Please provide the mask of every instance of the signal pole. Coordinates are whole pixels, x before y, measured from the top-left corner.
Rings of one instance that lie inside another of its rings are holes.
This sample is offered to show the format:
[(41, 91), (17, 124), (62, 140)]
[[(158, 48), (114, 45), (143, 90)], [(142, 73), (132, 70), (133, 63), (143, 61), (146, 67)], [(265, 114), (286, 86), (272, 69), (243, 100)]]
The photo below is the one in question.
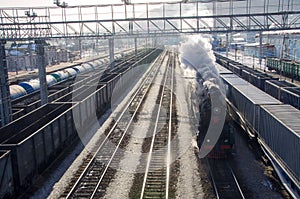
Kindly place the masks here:
[(45, 59), (44, 48), (45, 40), (36, 40), (35, 42), (36, 46), (36, 50), (38, 58), (38, 62), (37, 60), (39, 74), (40, 88), (41, 104), (43, 105), (48, 103), (48, 95), (46, 77), (46, 70)]
[(114, 64), (114, 38), (110, 38), (108, 39), (109, 43), (109, 51), (110, 63), (113, 68)]
[(12, 112), (10, 95), (8, 81), (8, 75), (7, 64), (6, 60), (5, 47), (6, 41), (4, 40), (0, 40), (0, 104), (1, 126), (4, 126), (10, 122), (12, 118), (11, 119)]

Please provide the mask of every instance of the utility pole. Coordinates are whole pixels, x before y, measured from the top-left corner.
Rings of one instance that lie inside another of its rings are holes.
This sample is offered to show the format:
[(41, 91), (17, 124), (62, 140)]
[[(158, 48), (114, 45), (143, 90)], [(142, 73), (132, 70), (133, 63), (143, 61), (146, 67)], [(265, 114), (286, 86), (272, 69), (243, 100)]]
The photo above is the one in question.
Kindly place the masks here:
[(114, 38), (110, 38), (108, 39), (109, 43), (109, 51), (110, 63), (113, 68), (114, 64)]
[(262, 60), (263, 51), (262, 42), (262, 32), (260, 32), (259, 35), (259, 62), (260, 68), (261, 70)]
[(229, 36), (227, 32), (226, 34), (226, 57), (228, 57), (229, 51)]
[(253, 59), (252, 68), (255, 69), (255, 55), (253, 53)]
[(237, 52), (238, 48), (237, 50), (238, 46), (239, 45), (235, 44), (235, 61), (237, 61)]
[(280, 74), (279, 81), (282, 77), (282, 71), (283, 67), (282, 64), (282, 60), (284, 57), (284, 50), (285, 44), (286, 40), (285, 42), (286, 38), (286, 36), (284, 33), (283, 38), (282, 45), (280, 49), (281, 49), (280, 52)]
[(11, 102), (9, 89), (8, 80), (8, 75), (7, 64), (6, 60), (5, 47), (6, 41), (2, 40), (0, 40), (0, 104), (1, 122), (1, 126), (4, 126), (10, 122), (12, 118), (11, 117), (12, 113), (11, 106)]
[(296, 52), (297, 48), (295, 48), (293, 52), (293, 56), (292, 67), (292, 82), (294, 82), (294, 78), (297, 77), (296, 74), (297, 72), (298, 74), (298, 70), (296, 70), (295, 61), (296, 63)]
[(45, 59), (45, 55), (44, 48), (45, 40), (37, 40), (35, 41), (36, 47), (36, 49), (38, 60), (37, 60), (39, 76), (40, 86), (41, 106), (48, 103), (48, 94), (46, 78), (46, 70)]
[(80, 37), (79, 39), (79, 44), (78, 42), (79, 46), (79, 58), (82, 59), (82, 41)]
[(137, 37), (135, 37), (134, 40), (135, 52), (135, 56), (137, 56)]

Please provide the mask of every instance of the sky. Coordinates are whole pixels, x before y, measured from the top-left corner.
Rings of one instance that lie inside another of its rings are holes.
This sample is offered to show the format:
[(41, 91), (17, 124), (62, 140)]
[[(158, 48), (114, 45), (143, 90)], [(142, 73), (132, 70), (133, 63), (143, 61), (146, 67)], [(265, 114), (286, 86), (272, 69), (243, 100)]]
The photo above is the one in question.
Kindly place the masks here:
[[(38, 6), (36, 7), (45, 6), (54, 6), (53, 1), (54, 0), (0, 0), (0, 7), (31, 7)], [(122, 1), (120, 0), (105, 0), (107, 1), (101, 0), (61, 0), (62, 3), (64, 1), (69, 4), (68, 5), (72, 6), (79, 5), (90, 5), (105, 4), (122, 3)], [(143, 2), (152, 2), (175, 1), (179, 1), (177, 0), (131, 0), (132, 3)]]

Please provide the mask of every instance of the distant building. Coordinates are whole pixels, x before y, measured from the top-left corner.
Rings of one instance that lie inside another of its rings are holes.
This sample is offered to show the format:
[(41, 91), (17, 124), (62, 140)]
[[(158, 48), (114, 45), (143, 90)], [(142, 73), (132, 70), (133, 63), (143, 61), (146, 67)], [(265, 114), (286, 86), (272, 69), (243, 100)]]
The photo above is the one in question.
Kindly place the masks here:
[[(244, 48), (244, 44), (248, 43), (246, 41), (246, 39), (247, 35), (239, 33), (237, 33), (230, 36), (229, 34), (228, 37), (228, 42), (230, 42), (230, 44), (228, 44), (229, 49), (227, 50), (235, 50), (235, 49), (239, 50), (243, 50)], [(212, 45), (214, 51), (226, 51), (226, 34), (222, 34), (220, 35), (213, 35), (212, 42), (211, 41)]]
[[(282, 31), (273, 31), (263, 32), (262, 35), (262, 39), (264, 43), (269, 43), (274, 45), (276, 50), (275, 51), (275, 56), (279, 58), (281, 57), (285, 59), (300, 61), (300, 30), (286, 30)], [(258, 34), (257, 36), (257, 40), (259, 40)]]
[(57, 60), (56, 53), (56, 47), (54, 46), (49, 46), (45, 47), (45, 59), (46, 65), (53, 65), (60, 62)]
[(31, 43), (26, 43), (28, 44), (14, 44), (8, 49), (6, 54), (7, 56), (7, 61), (8, 71), (31, 70), (34, 70), (32, 69), (36, 68), (37, 62), (37, 56), (35, 50), (35, 44)]
[(33, 70), (37, 65), (37, 55), (35, 54), (31, 54), (33, 55), (26, 54), (26, 55), (8, 56), (7, 59), (8, 71), (12, 71), (27, 70)]
[[(22, 43), (20, 44), (12, 44), (11, 48), (10, 48), (6, 50), (8, 71), (13, 71), (28, 70), (32, 70), (38, 68), (37, 63), (37, 55), (35, 51), (35, 44), (33, 43)], [(70, 54), (66, 49), (62, 49), (55, 46), (52, 46), (49, 45), (45, 46), (45, 62), (46, 66), (57, 64), (61, 62), (65, 62), (69, 61), (69, 54)]]
[(236, 50), (234, 49), (240, 50), (244, 50), (244, 45), (248, 42), (246, 42), (244, 37), (243, 36), (242, 38), (240, 34), (237, 34), (233, 35), (231, 44), (230, 45), (230, 49)]
[(59, 60), (61, 62), (67, 62), (69, 58), (69, 54), (67, 50), (65, 49), (58, 49), (56, 50), (56, 54), (57, 60)]
[[(246, 43), (248, 44), (244, 44), (244, 51), (245, 55), (249, 56), (253, 56), (259, 58), (260, 54), (260, 44), (258, 43)], [(274, 57), (276, 54), (276, 50), (274, 44), (263, 43), (262, 46), (262, 57)]]

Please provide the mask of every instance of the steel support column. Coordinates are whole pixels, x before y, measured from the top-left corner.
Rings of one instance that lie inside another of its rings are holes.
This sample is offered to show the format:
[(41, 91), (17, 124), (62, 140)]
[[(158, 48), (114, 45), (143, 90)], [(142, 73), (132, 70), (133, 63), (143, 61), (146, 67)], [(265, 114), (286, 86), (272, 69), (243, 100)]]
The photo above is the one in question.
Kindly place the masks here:
[(260, 32), (259, 35), (259, 64), (261, 69), (262, 61), (263, 51), (263, 47), (262, 44), (263, 46), (262, 41), (262, 32)]
[(79, 46), (79, 52), (80, 54), (79, 55), (81, 60), (82, 58), (82, 42), (80, 37), (79, 39), (79, 44), (78, 42)]
[(36, 40), (35, 42), (36, 46), (36, 50), (38, 59), (37, 61), (39, 74), (40, 87), (40, 91), (41, 103), (43, 105), (48, 103), (48, 94), (46, 76), (46, 70), (45, 57), (44, 48), (45, 40)]
[(157, 39), (156, 34), (153, 38), (152, 36), (152, 47), (154, 47), (154, 49), (157, 45)]
[(9, 88), (8, 81), (8, 74), (6, 58), (5, 49), (5, 43), (7, 43), (3, 40), (0, 40), (0, 103), (1, 121), (1, 125), (3, 126), (7, 124), (11, 121), (11, 104)]
[[(213, 16), (216, 16), (217, 14), (217, 12), (216, 1), (213, 1)], [(216, 27), (217, 21), (216, 23), (216, 18), (214, 18), (213, 21), (213, 26), (214, 30)], [(198, 2), (197, 4), (197, 12), (198, 10)], [(198, 17), (198, 14), (197, 15)]]
[(229, 49), (229, 36), (227, 32), (226, 34), (226, 57), (228, 57)]
[(114, 64), (114, 40), (115, 39), (111, 38), (109, 40), (108, 38), (109, 44), (109, 52), (110, 62), (112, 65), (113, 66), (114, 66), (113, 62)]
[(135, 36), (134, 40), (135, 52), (135, 56), (137, 56), (137, 38)]

